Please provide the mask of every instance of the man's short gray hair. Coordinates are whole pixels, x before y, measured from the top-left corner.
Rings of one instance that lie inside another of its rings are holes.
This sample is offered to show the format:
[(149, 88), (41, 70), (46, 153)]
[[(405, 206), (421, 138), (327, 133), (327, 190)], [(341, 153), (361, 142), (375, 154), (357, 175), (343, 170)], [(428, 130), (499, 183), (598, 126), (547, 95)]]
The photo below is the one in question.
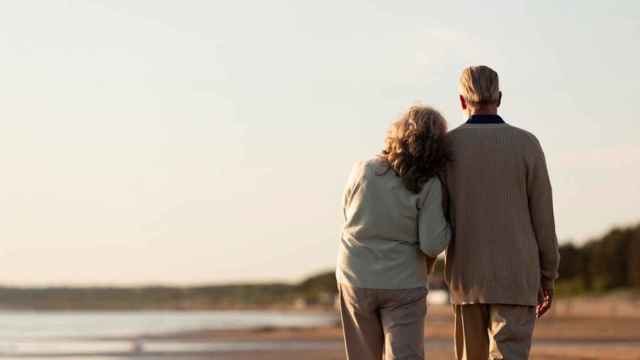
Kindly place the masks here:
[(459, 92), (471, 106), (479, 106), (498, 103), (500, 95), (498, 74), (487, 66), (481, 65), (479, 66), (473, 66), (465, 68), (462, 73), (459, 82)]

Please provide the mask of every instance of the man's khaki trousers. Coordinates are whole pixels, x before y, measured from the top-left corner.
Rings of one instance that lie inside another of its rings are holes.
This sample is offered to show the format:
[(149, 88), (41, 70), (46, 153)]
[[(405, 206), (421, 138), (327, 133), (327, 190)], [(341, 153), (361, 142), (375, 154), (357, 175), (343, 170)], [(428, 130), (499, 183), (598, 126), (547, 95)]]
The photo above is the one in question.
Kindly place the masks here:
[(528, 359), (536, 316), (534, 306), (524, 306), (493, 304), (471, 304), (469, 305), (454, 305), (455, 319), (455, 340), (456, 356), (458, 360), (485, 360), (489, 359), (522, 360)]
[(398, 289), (371, 289), (352, 287), (339, 283), (340, 306), (347, 356), (347, 360), (424, 360), (424, 329), (426, 313), (426, 288)]

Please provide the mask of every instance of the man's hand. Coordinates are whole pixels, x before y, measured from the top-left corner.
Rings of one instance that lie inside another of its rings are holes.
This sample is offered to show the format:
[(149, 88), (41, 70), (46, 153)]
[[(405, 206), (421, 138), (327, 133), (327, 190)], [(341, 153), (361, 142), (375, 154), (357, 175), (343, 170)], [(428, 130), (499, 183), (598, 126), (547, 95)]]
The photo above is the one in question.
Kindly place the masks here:
[(538, 296), (538, 304), (536, 307), (536, 317), (539, 319), (551, 308), (552, 304), (552, 291), (548, 289), (540, 288)]

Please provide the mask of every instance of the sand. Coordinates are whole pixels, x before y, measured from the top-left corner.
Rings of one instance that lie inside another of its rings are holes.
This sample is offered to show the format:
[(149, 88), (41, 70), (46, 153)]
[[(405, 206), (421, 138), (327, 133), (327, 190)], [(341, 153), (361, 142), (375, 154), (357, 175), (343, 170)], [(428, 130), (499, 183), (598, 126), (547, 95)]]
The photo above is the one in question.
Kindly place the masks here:
[[(616, 313), (579, 311), (579, 307), (567, 307), (567, 311), (562, 311), (562, 302), (554, 313), (537, 322), (531, 359), (560, 360), (581, 360), (604, 359), (609, 360), (640, 359), (640, 307), (631, 306), (634, 311), (621, 313), (616, 307)], [(245, 330), (212, 330), (168, 335), (162, 338), (169, 338), (179, 341), (199, 341), (222, 343), (256, 343), (273, 345), (273, 349), (257, 351), (222, 351), (211, 354), (208, 358), (234, 360), (254, 359), (269, 360), (287, 360), (291, 359), (318, 360), (345, 359), (341, 330), (338, 325), (306, 329), (292, 328), (265, 328)], [(427, 358), (431, 360), (453, 359), (452, 319), (450, 307), (431, 307), (426, 329)], [(296, 348), (305, 344), (311, 344), (309, 348)]]
[[(100, 360), (130, 359), (143, 360), (169, 359), (178, 360), (214, 359), (219, 360), (247, 360), (251, 359), (270, 360), (345, 360), (344, 345), (340, 325), (334, 325), (310, 328), (274, 328), (270, 327), (238, 330), (205, 330), (143, 337), (95, 339), (102, 341), (130, 341), (134, 344), (141, 340), (142, 352), (94, 353), (89, 358), (86, 354), (52, 354), (48, 357), (42, 355), (34, 358), (55, 358), (69, 360), (90, 358)], [(558, 301), (552, 312), (536, 323), (531, 360), (622, 360), (631, 359), (640, 360), (640, 302), (635, 300), (613, 301), (609, 299), (566, 300)], [(454, 359), (453, 344), (453, 320), (450, 306), (429, 306), (425, 341), (427, 360)], [(157, 346), (166, 343), (179, 345), (174, 351)], [(0, 354), (0, 358), (16, 358), (11, 356)], [(323, 310), (334, 315), (333, 310)]]

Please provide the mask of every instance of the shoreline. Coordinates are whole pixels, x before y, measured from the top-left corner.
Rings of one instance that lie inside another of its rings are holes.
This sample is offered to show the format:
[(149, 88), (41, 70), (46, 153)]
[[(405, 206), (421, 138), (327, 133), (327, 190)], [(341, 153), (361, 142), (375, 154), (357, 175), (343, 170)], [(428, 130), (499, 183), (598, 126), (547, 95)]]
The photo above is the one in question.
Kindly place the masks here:
[[(14, 348), (6, 347), (0, 350), (0, 358), (55, 359), (74, 360), (96, 358), (103, 360), (130, 359), (166, 359), (187, 360), (209, 358), (228, 360), (247, 360), (259, 357), (263, 360), (290, 360), (302, 358), (306, 360), (344, 360), (344, 340), (336, 311), (324, 309), (312, 309), (310, 313), (327, 315), (335, 320), (326, 325), (298, 326), (258, 326), (243, 328), (201, 329), (132, 336), (63, 337), (16, 340)], [(555, 311), (536, 323), (531, 360), (594, 360), (598, 359), (621, 360), (640, 358), (640, 334), (637, 324), (640, 317), (638, 303), (628, 304), (635, 312), (634, 316), (626, 316), (627, 312), (618, 304), (613, 305), (616, 316), (611, 316), (611, 307), (592, 307), (593, 303), (572, 301), (568, 303), (559, 300)], [(432, 360), (452, 359), (453, 355), (453, 318), (450, 305), (434, 306), (429, 308), (425, 332), (425, 343), (428, 358)], [(274, 311), (284, 313), (309, 313), (305, 308), (286, 311)]]

